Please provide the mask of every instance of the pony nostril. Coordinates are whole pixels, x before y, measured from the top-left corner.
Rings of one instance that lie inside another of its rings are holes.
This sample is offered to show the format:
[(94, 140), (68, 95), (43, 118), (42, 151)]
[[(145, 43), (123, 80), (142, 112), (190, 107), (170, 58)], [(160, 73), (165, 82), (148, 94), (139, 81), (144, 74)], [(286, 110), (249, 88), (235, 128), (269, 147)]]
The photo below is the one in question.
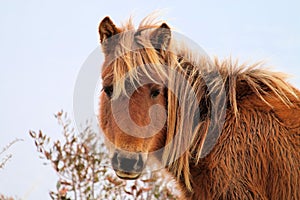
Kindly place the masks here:
[(139, 154), (138, 161), (136, 166), (137, 170), (136, 168), (137, 171), (142, 171), (144, 167), (144, 164), (143, 159), (141, 154)]
[(123, 155), (118, 152), (115, 152), (112, 158), (111, 163), (112, 161), (112, 166), (115, 171), (121, 171), (129, 173), (132, 172), (142, 172), (142, 171), (144, 167), (144, 162), (141, 154), (137, 154), (129, 156)]
[(114, 170), (118, 169), (119, 161), (118, 160), (118, 156), (117, 152), (115, 152), (112, 159), (112, 166)]
[(126, 158), (122, 158), (120, 159), (119, 157), (120, 164), (120, 168), (126, 172), (130, 172), (135, 171), (135, 166), (137, 162), (137, 160), (136, 159)]

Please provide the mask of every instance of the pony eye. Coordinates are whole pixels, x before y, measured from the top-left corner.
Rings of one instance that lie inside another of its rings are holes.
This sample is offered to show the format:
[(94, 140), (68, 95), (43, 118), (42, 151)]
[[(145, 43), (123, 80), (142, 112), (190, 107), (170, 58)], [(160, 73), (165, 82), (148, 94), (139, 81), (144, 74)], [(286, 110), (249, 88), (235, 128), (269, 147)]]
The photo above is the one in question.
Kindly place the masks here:
[(154, 90), (151, 92), (151, 97), (153, 98), (157, 97), (160, 93), (160, 90), (158, 89)]
[(108, 87), (104, 87), (103, 90), (109, 98), (112, 96), (113, 92), (113, 86), (106, 86)]

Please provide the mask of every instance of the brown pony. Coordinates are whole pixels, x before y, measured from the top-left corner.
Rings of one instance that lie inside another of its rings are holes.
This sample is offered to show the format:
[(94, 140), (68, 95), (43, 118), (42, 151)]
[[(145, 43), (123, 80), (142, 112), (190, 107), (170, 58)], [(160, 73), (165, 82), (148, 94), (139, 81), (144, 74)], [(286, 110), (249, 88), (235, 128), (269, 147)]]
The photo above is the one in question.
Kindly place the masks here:
[(108, 16), (103, 19), (99, 27), (100, 40), (105, 57), (102, 70), (103, 90), (100, 99), (100, 123), (106, 137), (111, 156), (112, 165), (118, 177), (125, 179), (136, 179), (142, 174), (146, 164), (148, 167), (152, 154), (173, 175), (182, 191), (181, 199), (300, 199), (300, 110), (299, 91), (286, 82), (284, 74), (270, 71), (257, 64), (251, 66), (239, 65), (231, 60), (210, 62), (207, 57), (197, 55), (185, 43), (174, 40), (173, 33), (166, 23), (153, 23), (153, 17), (149, 16), (142, 21), (139, 27), (135, 30), (131, 20), (121, 27), (115, 26)]

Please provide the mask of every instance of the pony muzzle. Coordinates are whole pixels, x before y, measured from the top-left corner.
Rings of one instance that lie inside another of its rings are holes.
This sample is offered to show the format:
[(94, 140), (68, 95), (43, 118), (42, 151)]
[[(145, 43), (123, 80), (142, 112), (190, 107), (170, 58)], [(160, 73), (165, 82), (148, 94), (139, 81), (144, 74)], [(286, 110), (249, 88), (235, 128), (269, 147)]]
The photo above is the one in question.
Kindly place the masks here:
[(146, 160), (142, 154), (143, 153), (132, 153), (124, 152), (119, 150), (115, 150), (112, 160), (112, 166), (118, 177), (122, 179), (129, 179), (127, 180), (137, 179), (142, 173), (144, 169)]

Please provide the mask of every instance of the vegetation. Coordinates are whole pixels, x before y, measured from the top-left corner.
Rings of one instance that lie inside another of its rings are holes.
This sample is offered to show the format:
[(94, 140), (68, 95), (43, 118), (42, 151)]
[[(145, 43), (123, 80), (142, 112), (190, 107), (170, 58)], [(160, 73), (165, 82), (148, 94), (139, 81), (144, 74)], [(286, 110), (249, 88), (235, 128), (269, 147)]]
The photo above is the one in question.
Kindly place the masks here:
[(45, 164), (50, 164), (56, 172), (58, 176), (58, 180), (56, 186), (56, 191), (51, 191), (50, 195), (53, 200), (67, 200), (71, 199), (80, 200), (126, 199), (149, 200), (172, 199), (176, 199), (176, 192), (173, 181), (168, 177), (164, 177), (162, 172), (152, 172), (144, 175), (139, 180), (129, 181), (122, 180), (117, 178), (110, 166), (107, 152), (104, 146), (103, 140), (99, 136), (91, 127), (91, 123), (87, 120), (82, 132), (76, 134), (75, 129), (66, 113), (60, 112), (55, 115), (59, 125), (62, 127), (63, 139), (52, 142), (50, 137), (45, 134), (41, 131), (38, 132), (30, 131), (30, 135), (33, 139), (41, 158), (46, 160)]
[[(8, 153), (6, 153), (14, 144), (20, 141), (24, 141), (21, 139), (16, 139), (12, 141), (3, 148), (0, 152), (0, 170), (3, 169), (7, 162), (12, 158), (12, 154)], [(5, 195), (0, 194), (0, 200), (16, 200), (17, 198), (5, 196)]]
[[(16, 139), (14, 140), (5, 146), (0, 152), (0, 169), (3, 169), (6, 163), (12, 158), (12, 154), (5, 154), (7, 151), (9, 149), (16, 143), (20, 141), (22, 141), (22, 139)], [(1, 200), (1, 197), (0, 199)]]

